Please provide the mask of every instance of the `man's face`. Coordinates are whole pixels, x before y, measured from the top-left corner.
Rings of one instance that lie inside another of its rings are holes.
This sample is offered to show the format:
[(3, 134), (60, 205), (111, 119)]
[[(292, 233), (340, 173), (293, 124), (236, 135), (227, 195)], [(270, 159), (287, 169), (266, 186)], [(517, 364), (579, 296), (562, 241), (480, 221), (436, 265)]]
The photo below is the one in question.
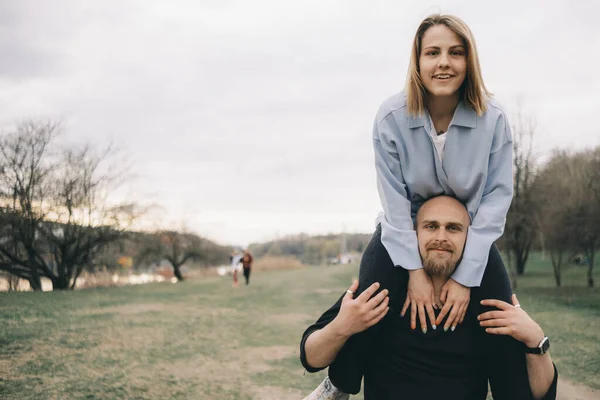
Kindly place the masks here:
[(453, 272), (463, 253), (469, 222), (469, 216), (464, 206), (455, 199), (443, 196), (429, 200), (422, 205), (417, 215), (417, 233), (420, 253), (425, 271), (431, 276), (449, 277)]

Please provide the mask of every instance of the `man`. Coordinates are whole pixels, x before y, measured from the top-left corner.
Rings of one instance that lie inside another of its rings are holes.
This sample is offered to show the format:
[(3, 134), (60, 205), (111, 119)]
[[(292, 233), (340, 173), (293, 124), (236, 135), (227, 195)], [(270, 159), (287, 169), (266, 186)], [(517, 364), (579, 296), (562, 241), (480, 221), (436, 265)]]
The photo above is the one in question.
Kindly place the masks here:
[(243, 269), (243, 273), (245, 278), (246, 285), (249, 285), (249, 280), (252, 266), (253, 258), (250, 252), (246, 249), (244, 252), (241, 262), (242, 262)]
[[(514, 295), (511, 304), (496, 300), (485, 300), (481, 304), (469, 304), (464, 322), (454, 332), (430, 326), (411, 329), (410, 318), (399, 316), (407, 288), (407, 272), (401, 268), (393, 269), (388, 254), (369, 254), (369, 247), (364, 256), (377, 258), (377, 265), (390, 268), (397, 277), (399, 297), (389, 299), (387, 288), (377, 293), (379, 287), (377, 282), (360, 292), (355, 281), (346, 294), (313, 325), (305, 331), (301, 345), (301, 361), (309, 372), (319, 371), (333, 363), (342, 365), (334, 375), (330, 367), (329, 374), (332, 383), (348, 392), (356, 393), (360, 388), (360, 376), (364, 374), (365, 400), (405, 399), (486, 400), (488, 381), (495, 400), (544, 399), (556, 399), (557, 373), (547, 351), (548, 341), (540, 327), (521, 309)], [(461, 258), (469, 224), (469, 216), (464, 206), (454, 198), (440, 195), (422, 204), (417, 215), (416, 226), (419, 248), (425, 270), (431, 276), (437, 303), (443, 285), (450, 277)], [(347, 389), (346, 381), (358, 382), (358, 386)], [(482, 306), (495, 307), (492, 312)]]

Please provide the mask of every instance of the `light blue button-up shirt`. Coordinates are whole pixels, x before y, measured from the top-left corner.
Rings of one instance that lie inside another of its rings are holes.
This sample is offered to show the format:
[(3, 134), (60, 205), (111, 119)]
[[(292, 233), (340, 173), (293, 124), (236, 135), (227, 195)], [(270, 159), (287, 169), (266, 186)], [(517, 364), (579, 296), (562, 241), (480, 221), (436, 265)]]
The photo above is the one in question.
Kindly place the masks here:
[(386, 100), (379, 108), (373, 130), (373, 139), (379, 196), (383, 207), (383, 214), (380, 219), (382, 227), (382, 241), (394, 264), (410, 270), (422, 268), (414, 222), (419, 206), (433, 196), (444, 194), (455, 197), (465, 204), (471, 218), (463, 258), (451, 278), (466, 286), (471, 287), (480, 286), (491, 245), (502, 235), (513, 194), (512, 157), (512, 136), (505, 113), (493, 99), (488, 102), (486, 112), (481, 116), (462, 102), (458, 104), (449, 127), (442, 161), (436, 152), (433, 141), (428, 132), (430, 122), (426, 114), (416, 117), (408, 115), (405, 93), (401, 92)]

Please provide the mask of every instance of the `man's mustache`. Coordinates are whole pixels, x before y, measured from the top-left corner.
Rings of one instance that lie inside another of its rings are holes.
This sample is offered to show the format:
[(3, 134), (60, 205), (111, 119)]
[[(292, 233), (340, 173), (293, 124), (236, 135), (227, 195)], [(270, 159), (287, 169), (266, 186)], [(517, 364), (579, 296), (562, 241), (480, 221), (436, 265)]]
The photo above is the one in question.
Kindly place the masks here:
[(448, 242), (444, 241), (434, 241), (429, 243), (426, 247), (427, 250), (443, 250), (451, 252), (455, 251), (453, 246)]

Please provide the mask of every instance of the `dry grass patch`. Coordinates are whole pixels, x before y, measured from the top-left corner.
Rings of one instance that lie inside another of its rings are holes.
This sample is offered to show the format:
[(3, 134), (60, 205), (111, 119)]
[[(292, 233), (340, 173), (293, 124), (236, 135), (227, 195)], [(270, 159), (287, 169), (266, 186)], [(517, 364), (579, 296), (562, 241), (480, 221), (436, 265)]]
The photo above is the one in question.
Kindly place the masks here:
[(295, 346), (268, 346), (264, 347), (248, 347), (240, 349), (233, 354), (245, 360), (252, 361), (258, 360), (273, 361), (281, 360), (291, 356), (299, 355), (298, 350)]
[(292, 256), (267, 256), (256, 259), (252, 267), (254, 271), (286, 270), (304, 268), (306, 267), (296, 258)]
[(306, 324), (307, 321), (314, 321), (314, 316), (308, 314), (302, 313), (287, 313), (285, 314), (276, 314), (267, 316), (265, 322), (269, 324), (293, 325), (300, 324)]
[(149, 312), (161, 312), (167, 310), (173, 306), (167, 306), (163, 304), (157, 303), (143, 304), (145, 303), (134, 303), (132, 304), (127, 304), (120, 306), (114, 306), (101, 308), (89, 309), (84, 309), (77, 312), (78, 315), (96, 315), (112, 313), (126, 316)]

